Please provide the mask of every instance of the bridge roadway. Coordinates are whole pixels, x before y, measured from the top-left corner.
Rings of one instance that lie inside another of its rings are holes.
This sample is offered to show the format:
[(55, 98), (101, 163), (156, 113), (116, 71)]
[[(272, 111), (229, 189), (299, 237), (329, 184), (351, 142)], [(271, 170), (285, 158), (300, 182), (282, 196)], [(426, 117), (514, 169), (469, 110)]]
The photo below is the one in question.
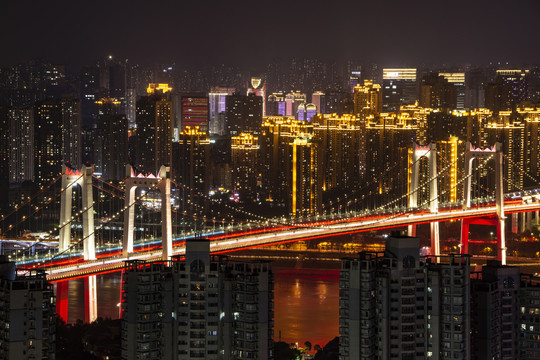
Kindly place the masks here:
[[(237, 237), (232, 234), (228, 237), (211, 239), (211, 252), (215, 254), (224, 253), (249, 248), (281, 243), (292, 242), (302, 240), (308, 240), (336, 235), (343, 235), (353, 233), (434, 222), (472, 218), (496, 216), (496, 210), (495, 205), (465, 210), (456, 209), (444, 210), (434, 213), (417, 213), (394, 215), (379, 215), (379, 217), (341, 219), (302, 224), (301, 226), (293, 228), (287, 226), (276, 229), (271, 228), (261, 233), (251, 234), (239, 233)], [(47, 276), (50, 281), (59, 281), (115, 271), (123, 268), (123, 261), (136, 259), (147, 260), (160, 260), (162, 253), (161, 248), (148, 251), (132, 253), (127, 258), (120, 255), (112, 256), (90, 261), (67, 265), (46, 266)], [(505, 205), (505, 214), (535, 211), (540, 211), (540, 202)], [(173, 248), (174, 255), (184, 255), (186, 246), (181, 245)]]

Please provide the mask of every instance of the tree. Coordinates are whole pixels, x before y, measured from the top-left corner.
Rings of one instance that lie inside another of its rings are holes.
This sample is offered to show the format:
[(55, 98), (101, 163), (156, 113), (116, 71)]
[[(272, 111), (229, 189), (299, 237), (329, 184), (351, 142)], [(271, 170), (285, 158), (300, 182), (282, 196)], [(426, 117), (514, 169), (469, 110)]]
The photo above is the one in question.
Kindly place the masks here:
[[(293, 360), (300, 359), (301, 357), (301, 352), (297, 349), (293, 348), (292, 349), (288, 343), (278, 341), (280, 342), (274, 342), (274, 359), (277, 360)], [(291, 345), (295, 346), (295, 344)]]

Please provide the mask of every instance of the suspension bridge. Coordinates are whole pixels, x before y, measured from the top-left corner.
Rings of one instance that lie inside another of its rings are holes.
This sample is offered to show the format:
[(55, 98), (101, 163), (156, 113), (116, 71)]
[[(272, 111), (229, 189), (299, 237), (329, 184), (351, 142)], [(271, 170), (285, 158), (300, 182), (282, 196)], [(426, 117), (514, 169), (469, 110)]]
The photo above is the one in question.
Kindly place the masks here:
[[(357, 196), (344, 194), (327, 212), (300, 218), (269, 218), (247, 211), (233, 203), (214, 198), (205, 193), (172, 180), (169, 166), (162, 166), (157, 174), (144, 174), (129, 165), (126, 166), (126, 177), (121, 184), (106, 181), (94, 175), (92, 166), (74, 170), (64, 166), (59, 176), (0, 219), (4, 235), (16, 232), (41, 213), (60, 213), (59, 221), (48, 232), (49, 238), (33, 241), (12, 239), (1, 241), (4, 248), (9, 240), (15, 243), (11, 251), (2, 251), (21, 268), (45, 268), (49, 280), (58, 282), (57, 295), (61, 313), (68, 310), (64, 302), (65, 280), (84, 277), (88, 284), (91, 308), (95, 309), (95, 296), (90, 289), (95, 288), (95, 275), (120, 270), (124, 261), (134, 259), (167, 260), (172, 256), (182, 256), (185, 251), (185, 241), (198, 235), (211, 239), (211, 251), (218, 254), (250, 248), (397, 227), (406, 227), (409, 235), (414, 236), (418, 224), (430, 224), (431, 254), (440, 256), (439, 221), (461, 220), (460, 252), (469, 254), (469, 226), (476, 224), (496, 226), (497, 230), (497, 256), (505, 265), (506, 255), (505, 227), (507, 214), (511, 215), (512, 232), (516, 232), (520, 216), (522, 227), (530, 226), (533, 214), (538, 222), (540, 207), (540, 190), (521, 189), (503, 176), (503, 166), (518, 167), (512, 161), (504, 156), (500, 142), (489, 148), (476, 148), (467, 142), (465, 151), (450, 161), (438, 151), (436, 145), (421, 146), (414, 144), (410, 152), (411, 160), (407, 167), (408, 181), (406, 193), (370, 208), (365, 208), (366, 202), (358, 201), (358, 194), (366, 194), (371, 183), (357, 190)], [(444, 177), (450, 178), (449, 185), (439, 192), (438, 185)], [(480, 181), (481, 175), (491, 181), (491, 189)], [(455, 194), (463, 188), (462, 200), (458, 202)], [(462, 158), (463, 170), (459, 170), (458, 158)], [(514, 191), (504, 193), (505, 184)], [(61, 184), (59, 191), (54, 191), (57, 181)], [(427, 172), (422, 164), (423, 159), (427, 160)], [(95, 318), (91, 310), (89, 319)]]

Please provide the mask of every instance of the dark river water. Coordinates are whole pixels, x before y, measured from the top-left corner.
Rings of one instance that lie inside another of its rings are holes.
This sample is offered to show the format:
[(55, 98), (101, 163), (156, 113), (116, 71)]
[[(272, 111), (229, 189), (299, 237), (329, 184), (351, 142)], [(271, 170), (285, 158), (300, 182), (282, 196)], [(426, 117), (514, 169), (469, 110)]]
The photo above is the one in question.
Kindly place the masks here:
[[(274, 292), (275, 325), (274, 330), (274, 339), (289, 343), (298, 342), (301, 346), (306, 341), (323, 346), (338, 334), (339, 328), (339, 292), (337, 263), (332, 264), (334, 268), (325, 263), (317, 267), (299, 268), (293, 264), (286, 264), (274, 263), (273, 268), (275, 277)], [(98, 316), (105, 318), (118, 318), (121, 289), (121, 272), (96, 276), (97, 290), (97, 299)], [(69, 289), (69, 303), (68, 322), (73, 323), (80, 319), (84, 319), (84, 279), (70, 280)]]

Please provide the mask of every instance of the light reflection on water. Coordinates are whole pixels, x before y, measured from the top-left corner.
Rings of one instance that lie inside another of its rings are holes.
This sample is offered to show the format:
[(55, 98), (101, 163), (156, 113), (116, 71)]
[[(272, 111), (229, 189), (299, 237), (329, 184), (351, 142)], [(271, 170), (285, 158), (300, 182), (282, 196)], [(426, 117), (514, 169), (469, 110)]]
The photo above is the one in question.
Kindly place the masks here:
[[(274, 339), (279, 341), (279, 334), (281, 330), (281, 340), (289, 343), (298, 342), (301, 346), (306, 341), (323, 346), (329, 341), (339, 334), (339, 303), (338, 270), (334, 269), (304, 268), (298, 269), (274, 267), (275, 280), (274, 301), (274, 323)], [(118, 319), (121, 288), (121, 272), (96, 276), (98, 302), (98, 317)], [(69, 289), (69, 304), (68, 323), (74, 323), (79, 319), (84, 319), (84, 279), (70, 280)]]

